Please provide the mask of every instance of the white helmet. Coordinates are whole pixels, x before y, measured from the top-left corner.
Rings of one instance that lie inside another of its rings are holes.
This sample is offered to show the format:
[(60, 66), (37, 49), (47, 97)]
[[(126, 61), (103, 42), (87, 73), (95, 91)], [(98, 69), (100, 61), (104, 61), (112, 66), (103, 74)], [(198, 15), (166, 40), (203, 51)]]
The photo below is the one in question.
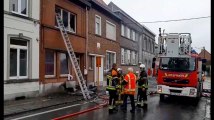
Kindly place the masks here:
[(142, 64), (138, 67), (143, 68), (145, 68), (145, 66), (146, 65)]
[(120, 68), (118, 68), (117, 71), (122, 71), (122, 69)]

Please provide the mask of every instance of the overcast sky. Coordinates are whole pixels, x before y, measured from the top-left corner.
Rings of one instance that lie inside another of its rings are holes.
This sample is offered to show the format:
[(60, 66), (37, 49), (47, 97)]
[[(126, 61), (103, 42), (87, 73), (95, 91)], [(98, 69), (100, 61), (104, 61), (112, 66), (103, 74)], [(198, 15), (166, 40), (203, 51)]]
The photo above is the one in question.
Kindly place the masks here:
[[(127, 13), (138, 22), (146, 22), (159, 21), (170, 20), (188, 18), (202, 17), (207, 16), (211, 16), (211, 6), (210, 1), (212, 0), (105, 0), (103, 1), (107, 4), (111, 1)], [(170, 32), (176, 33), (180, 32), (184, 33), (185, 32), (191, 33), (192, 41), (193, 41), (192, 46), (198, 53), (202, 50), (196, 48), (201, 48), (205, 45), (205, 49), (209, 52), (211, 52), (211, 20), (210, 18), (206, 18), (204, 19), (200, 19), (185, 21), (174, 22), (156, 23), (142, 23), (146, 26), (152, 31), (156, 34), (156, 44), (159, 32), (159, 26), (163, 29), (165, 29), (165, 33)]]

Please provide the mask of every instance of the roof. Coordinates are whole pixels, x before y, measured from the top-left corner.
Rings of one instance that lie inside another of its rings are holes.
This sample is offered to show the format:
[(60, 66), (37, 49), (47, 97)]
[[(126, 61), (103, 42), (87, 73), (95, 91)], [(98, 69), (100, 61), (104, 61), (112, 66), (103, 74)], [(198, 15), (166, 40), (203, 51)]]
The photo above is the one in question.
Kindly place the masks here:
[(87, 1), (98, 6), (105, 11), (114, 17), (119, 20), (121, 20), (119, 16), (118, 16), (113, 12), (112, 12), (106, 3), (102, 0), (89, 0)]
[(206, 49), (202, 49), (200, 53), (199, 54), (200, 57), (203, 58), (207, 59), (207, 61), (211, 60), (211, 55)]
[(82, 0), (78, 0), (72, 1), (74, 0), (68, 0), (70, 1), (83, 6), (91, 7), (91, 5), (88, 1)]
[(110, 9), (114, 12), (119, 12), (130, 19), (131, 20), (139, 26), (142, 27), (146, 28), (144, 29), (146, 30), (155, 36), (156, 36), (156, 34), (150, 30), (150, 29), (145, 26), (146, 25), (141, 24), (134, 19), (124, 11), (121, 9), (116, 5), (112, 2), (111, 2), (107, 5), (110, 7), (112, 5), (116, 7), (117, 7), (118, 10), (114, 11), (112, 10), (114, 9)]

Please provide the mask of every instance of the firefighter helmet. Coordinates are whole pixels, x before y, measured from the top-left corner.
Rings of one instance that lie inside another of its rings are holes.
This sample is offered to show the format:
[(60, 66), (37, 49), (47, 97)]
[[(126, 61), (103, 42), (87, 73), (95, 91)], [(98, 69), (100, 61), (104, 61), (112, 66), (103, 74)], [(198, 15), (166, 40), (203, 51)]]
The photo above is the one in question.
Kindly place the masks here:
[(145, 66), (146, 65), (142, 64), (138, 67), (143, 68), (145, 68)]

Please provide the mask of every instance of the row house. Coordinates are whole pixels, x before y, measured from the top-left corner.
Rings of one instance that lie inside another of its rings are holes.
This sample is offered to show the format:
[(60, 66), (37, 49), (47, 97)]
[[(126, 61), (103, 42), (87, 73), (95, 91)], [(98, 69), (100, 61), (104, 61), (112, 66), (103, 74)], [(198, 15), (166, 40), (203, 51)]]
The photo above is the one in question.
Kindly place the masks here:
[[(153, 52), (154, 46), (154, 42), (155, 44), (154, 38), (155, 40), (155, 34), (153, 33), (147, 28), (144, 25), (140, 24), (125, 12), (112, 2), (111, 1), (108, 5), (110, 9), (120, 17), (122, 21), (121, 22), (121, 36), (120, 40), (121, 54), (121, 66), (125, 73), (126, 71), (127, 73), (127, 69), (130, 65), (131, 66), (133, 67), (135, 71), (138, 71), (139, 69), (138, 65), (141, 63), (145, 64), (146, 68), (147, 68), (151, 67), (152, 63), (152, 60), (154, 56), (154, 50)], [(147, 41), (147, 36), (149, 36), (148, 40)], [(144, 41), (144, 38), (146, 38), (146, 41)]]
[[(57, 12), (59, 13), (66, 29), (71, 43), (77, 58), (80, 68), (83, 74), (86, 67), (86, 44), (88, 44), (86, 41), (87, 37), (86, 28), (87, 21), (86, 20), (88, 12), (90, 5), (87, 1), (81, 0), (41, 0), (41, 10), (40, 8), (41, 15), (41, 27), (40, 32), (41, 30), (40, 40), (41, 38), (40, 45), (39, 68), (40, 75), (39, 73), (40, 79), (40, 91), (45, 94), (47, 93), (54, 92), (60, 90), (64, 90), (58, 88), (66, 82), (68, 78), (68, 73), (74, 77), (72, 83), (73, 85), (77, 84), (76, 78), (73, 67), (71, 63), (62, 37), (55, 17)], [(86, 78), (85, 74), (82, 75)]]
[(40, 0), (4, 0), (4, 100), (8, 100), (15, 99), (19, 97), (31, 97), (39, 95), (39, 65), (38, 67), (39, 61), (39, 45), (40, 41), (39, 36), (39, 27), (40, 27), (39, 23), (40, 17), (39, 13), (40, 5)]
[[(100, 85), (104, 85), (107, 83), (103, 82), (106, 78), (105, 77), (105, 72), (111, 69), (113, 63), (117, 63), (119, 66), (120, 60), (120, 18), (114, 14), (102, 0), (88, 0), (91, 4), (91, 9), (89, 10), (88, 21), (88, 39), (87, 50), (88, 58), (87, 56), (88, 61), (87, 65), (88, 70), (87, 79), (89, 84), (97, 85), (99, 83)], [(98, 64), (100, 60), (100, 66), (96, 65)]]

